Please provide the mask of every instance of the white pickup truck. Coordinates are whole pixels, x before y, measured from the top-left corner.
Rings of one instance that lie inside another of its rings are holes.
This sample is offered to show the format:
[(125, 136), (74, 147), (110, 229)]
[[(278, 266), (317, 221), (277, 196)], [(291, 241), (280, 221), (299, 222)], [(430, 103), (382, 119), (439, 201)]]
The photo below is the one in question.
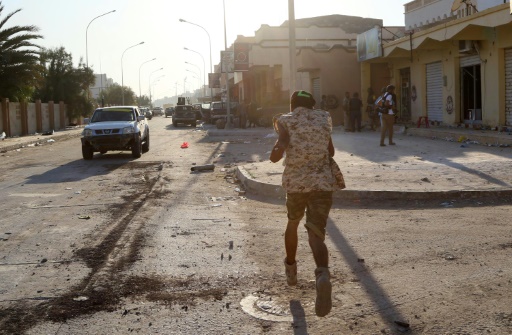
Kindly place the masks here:
[(90, 119), (86, 118), (85, 121), (86, 125), (82, 134), (82, 155), (85, 160), (89, 160), (93, 158), (94, 152), (99, 152), (104, 155), (107, 151), (118, 150), (131, 150), (133, 158), (139, 158), (143, 152), (149, 151), (150, 140), (149, 127), (145, 117), (141, 112), (138, 107), (132, 106), (120, 106), (116, 107), (106, 107), (96, 109)]

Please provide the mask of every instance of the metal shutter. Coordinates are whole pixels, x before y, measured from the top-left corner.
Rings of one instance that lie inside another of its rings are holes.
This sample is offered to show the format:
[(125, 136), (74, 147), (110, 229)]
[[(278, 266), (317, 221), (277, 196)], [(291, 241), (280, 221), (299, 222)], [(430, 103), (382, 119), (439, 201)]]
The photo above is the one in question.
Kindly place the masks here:
[(477, 65), (481, 63), (480, 57), (478, 54), (473, 56), (461, 57), (460, 60), (460, 67), (465, 67), (470, 66)]
[(505, 109), (506, 125), (508, 126), (512, 125), (512, 48), (508, 48), (510, 49), (505, 49)]
[(426, 64), (427, 90), (426, 94), (427, 98), (427, 114), (430, 121), (443, 121), (443, 94), (442, 89), (443, 85), (442, 72), (442, 62), (437, 62), (435, 63)]

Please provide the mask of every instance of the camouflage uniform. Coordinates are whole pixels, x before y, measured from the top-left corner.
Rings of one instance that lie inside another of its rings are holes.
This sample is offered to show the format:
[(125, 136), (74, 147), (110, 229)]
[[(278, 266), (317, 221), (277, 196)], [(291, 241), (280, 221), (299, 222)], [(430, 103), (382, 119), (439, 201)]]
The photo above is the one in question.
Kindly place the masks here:
[(284, 162), (285, 168), (283, 173), (282, 184), (287, 194), (288, 220), (300, 221), (304, 215), (304, 209), (307, 208), (305, 227), (311, 230), (324, 241), (327, 220), (332, 203), (332, 192), (338, 188), (330, 166), (329, 142), (331, 137), (332, 125), (330, 114), (325, 111), (298, 107), (293, 112), (280, 116), (278, 120), (280, 124), (289, 135), (289, 143), (286, 149), (286, 154)]
[(281, 116), (278, 121), (288, 132), (290, 140), (286, 153), (284, 170), (282, 184), (287, 193), (303, 193), (313, 191), (333, 191), (336, 189), (335, 180), (330, 168), (328, 146), (332, 129), (332, 121), (328, 112), (320, 110), (312, 110), (302, 107), (298, 107), (292, 112)]

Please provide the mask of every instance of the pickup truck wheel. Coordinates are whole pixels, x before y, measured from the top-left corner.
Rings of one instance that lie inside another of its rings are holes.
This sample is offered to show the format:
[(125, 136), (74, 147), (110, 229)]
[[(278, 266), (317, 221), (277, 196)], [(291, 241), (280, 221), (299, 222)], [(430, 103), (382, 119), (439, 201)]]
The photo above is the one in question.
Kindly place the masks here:
[(196, 122), (192, 122), (194, 123), (191, 123), (191, 126), (195, 128), (196, 126)]
[(150, 135), (148, 130), (146, 138), (143, 144), (142, 145), (142, 152), (145, 153), (149, 151), (150, 147)]
[(85, 160), (89, 160), (93, 159), (93, 155), (94, 151), (93, 152), (93, 147), (89, 145), (82, 145), (82, 151), (83, 159)]
[(176, 127), (177, 127), (177, 122), (175, 121), (173, 121), (173, 126)]
[(135, 158), (140, 158), (142, 153), (142, 147), (141, 138), (139, 137), (138, 136), (135, 140), (133, 145), (132, 146), (132, 157)]

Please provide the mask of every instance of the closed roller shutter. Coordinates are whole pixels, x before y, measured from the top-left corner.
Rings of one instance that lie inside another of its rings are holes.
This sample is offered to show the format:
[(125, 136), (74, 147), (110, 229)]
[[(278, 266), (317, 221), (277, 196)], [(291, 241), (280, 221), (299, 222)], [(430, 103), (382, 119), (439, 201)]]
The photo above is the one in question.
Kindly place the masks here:
[(470, 66), (477, 65), (481, 63), (480, 57), (477, 53), (477, 55), (474, 55), (460, 58), (460, 67), (465, 67)]
[(505, 49), (505, 105), (506, 121), (506, 125), (512, 125), (512, 48), (508, 48), (510, 49)]
[(437, 62), (435, 63), (426, 64), (427, 90), (426, 94), (427, 98), (427, 113), (429, 120), (434, 121), (443, 121), (443, 116), (442, 112), (443, 108), (443, 94), (442, 89), (443, 85), (442, 74), (442, 62)]

